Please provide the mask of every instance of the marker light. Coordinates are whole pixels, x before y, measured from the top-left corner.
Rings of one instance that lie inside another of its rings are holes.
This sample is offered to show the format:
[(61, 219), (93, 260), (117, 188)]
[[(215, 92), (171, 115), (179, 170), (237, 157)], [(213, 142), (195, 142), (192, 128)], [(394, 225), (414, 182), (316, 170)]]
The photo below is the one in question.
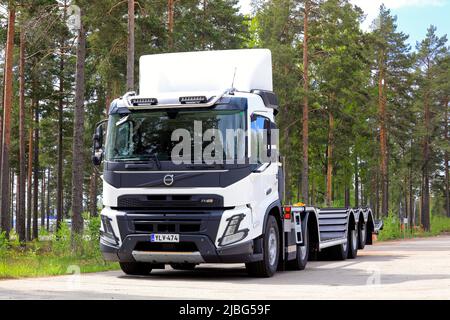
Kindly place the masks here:
[(285, 207), (284, 208), (284, 219), (290, 220), (291, 218), (291, 207), (289, 206)]
[(195, 104), (206, 103), (208, 100), (206, 96), (188, 96), (186, 97), (181, 97), (179, 98), (179, 102), (182, 104)]
[(134, 98), (130, 101), (133, 106), (139, 106), (152, 105), (156, 105), (158, 104), (158, 100), (155, 98)]

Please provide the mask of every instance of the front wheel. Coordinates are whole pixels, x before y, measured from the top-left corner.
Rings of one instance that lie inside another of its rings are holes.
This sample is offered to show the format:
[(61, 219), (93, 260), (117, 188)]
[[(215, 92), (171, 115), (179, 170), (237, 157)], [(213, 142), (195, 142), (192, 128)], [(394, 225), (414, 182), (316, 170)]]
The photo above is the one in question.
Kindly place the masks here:
[(263, 260), (255, 262), (246, 263), (246, 268), (249, 275), (257, 277), (271, 277), (276, 272), (278, 264), (279, 256), (279, 241), (280, 237), (279, 234), (279, 230), (277, 222), (274, 216), (269, 216), (268, 219), (264, 234), (263, 249)]
[(152, 266), (150, 263), (136, 262), (119, 262), (120, 266), (123, 272), (128, 275), (148, 275), (152, 270)]

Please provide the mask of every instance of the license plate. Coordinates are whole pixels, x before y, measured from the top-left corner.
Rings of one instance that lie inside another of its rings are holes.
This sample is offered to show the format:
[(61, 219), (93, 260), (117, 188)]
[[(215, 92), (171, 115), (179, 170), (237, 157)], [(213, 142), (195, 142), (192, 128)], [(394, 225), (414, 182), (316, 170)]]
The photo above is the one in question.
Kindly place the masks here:
[(179, 241), (179, 234), (151, 234), (150, 241), (153, 242), (161, 242), (178, 243)]

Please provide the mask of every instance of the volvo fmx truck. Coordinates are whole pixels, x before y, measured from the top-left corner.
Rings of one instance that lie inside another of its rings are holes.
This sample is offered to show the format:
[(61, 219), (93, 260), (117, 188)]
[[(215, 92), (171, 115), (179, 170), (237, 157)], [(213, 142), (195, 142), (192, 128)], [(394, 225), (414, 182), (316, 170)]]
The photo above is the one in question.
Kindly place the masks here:
[(101, 250), (105, 259), (119, 262), (124, 273), (132, 275), (147, 275), (154, 269), (163, 269), (169, 264), (173, 269), (190, 270), (203, 263), (243, 263), (251, 276), (270, 277), (278, 270), (303, 270), (308, 261), (324, 255), (339, 260), (356, 258), (358, 249), (372, 243), (372, 236), (382, 225), (375, 223), (370, 208), (318, 208), (299, 203), (292, 205), (284, 202), (284, 183), (283, 162), (278, 150), (278, 130), (275, 119), (279, 109), (278, 100), (273, 91), (271, 52), (265, 49), (250, 49), (161, 54), (144, 56), (140, 59), (139, 93), (130, 92), (112, 102), (107, 120), (98, 124), (93, 137), (92, 161), (102, 167), (103, 191), (103, 209), (101, 213)]

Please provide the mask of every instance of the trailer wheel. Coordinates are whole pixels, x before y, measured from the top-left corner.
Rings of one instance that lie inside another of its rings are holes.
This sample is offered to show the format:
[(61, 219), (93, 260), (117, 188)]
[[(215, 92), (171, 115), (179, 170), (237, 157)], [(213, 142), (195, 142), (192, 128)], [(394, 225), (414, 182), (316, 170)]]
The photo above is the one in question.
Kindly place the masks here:
[(174, 263), (169, 265), (176, 270), (194, 270), (196, 266), (196, 264), (192, 263)]
[(358, 230), (359, 235), (358, 236), (359, 241), (358, 242), (358, 248), (360, 249), (364, 249), (366, 242), (367, 234), (366, 223), (362, 222), (363, 223), (360, 223)]
[(271, 277), (276, 272), (278, 264), (279, 256), (279, 248), (280, 244), (279, 242), (280, 238), (278, 225), (276, 220), (274, 216), (269, 216), (268, 219), (264, 234), (263, 249), (263, 260), (255, 262), (246, 263), (246, 268), (249, 275), (257, 277)]
[(309, 247), (309, 237), (308, 228), (305, 229), (304, 240), (304, 245), (302, 246), (297, 246), (296, 254), (296, 258), (293, 260), (288, 262), (288, 266), (290, 269), (297, 270), (304, 270), (308, 261), (310, 248)]
[(329, 250), (328, 252), (330, 257), (334, 260), (346, 260), (348, 255), (349, 247), (349, 237), (347, 237), (347, 241), (345, 243), (329, 248)]
[(359, 244), (358, 235), (359, 234), (358, 229), (353, 229), (355, 230), (349, 230), (348, 235), (348, 258), (353, 259), (354, 259), (357, 257), (357, 253)]
[(148, 275), (152, 270), (152, 266), (150, 263), (136, 262), (119, 262), (120, 266), (123, 272), (128, 275)]

